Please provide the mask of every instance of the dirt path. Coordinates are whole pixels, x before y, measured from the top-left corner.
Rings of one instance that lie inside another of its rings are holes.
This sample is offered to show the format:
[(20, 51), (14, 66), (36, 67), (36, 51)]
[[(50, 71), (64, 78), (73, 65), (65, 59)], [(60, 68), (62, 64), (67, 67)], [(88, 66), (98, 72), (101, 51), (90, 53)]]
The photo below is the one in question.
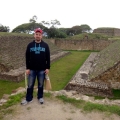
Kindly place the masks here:
[(34, 99), (33, 102), (28, 104), (29, 105), (22, 106), (19, 104), (18, 104), (14, 106), (13, 107), (15, 111), (11, 114), (10, 115), (6, 115), (3, 120), (120, 120), (120, 117), (116, 115), (112, 115), (105, 113), (106, 114), (95, 112), (89, 113), (85, 113), (71, 105), (67, 103), (68, 104), (66, 104), (59, 100), (52, 100), (45, 98), (45, 103), (42, 105), (38, 103), (37, 99)]

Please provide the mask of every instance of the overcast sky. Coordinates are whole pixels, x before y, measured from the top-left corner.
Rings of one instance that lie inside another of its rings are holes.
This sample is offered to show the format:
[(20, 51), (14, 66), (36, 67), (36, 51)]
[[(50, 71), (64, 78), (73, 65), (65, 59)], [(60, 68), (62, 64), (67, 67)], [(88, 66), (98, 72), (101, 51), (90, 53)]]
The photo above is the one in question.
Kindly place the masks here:
[(58, 27), (66, 27), (64, 28), (71, 27), (77, 25), (86, 24), (90, 26), (93, 29), (100, 27), (111, 27), (120, 28), (120, 6), (119, 2), (120, 0), (0, 0), (0, 24), (4, 25), (5, 26), (9, 26), (11, 30), (20, 25), (24, 23), (28, 23), (30, 19), (31, 18), (35, 15), (38, 17), (37, 22), (39, 23), (44, 20), (45, 21), (49, 21), (57, 19), (61, 24), (62, 25)]

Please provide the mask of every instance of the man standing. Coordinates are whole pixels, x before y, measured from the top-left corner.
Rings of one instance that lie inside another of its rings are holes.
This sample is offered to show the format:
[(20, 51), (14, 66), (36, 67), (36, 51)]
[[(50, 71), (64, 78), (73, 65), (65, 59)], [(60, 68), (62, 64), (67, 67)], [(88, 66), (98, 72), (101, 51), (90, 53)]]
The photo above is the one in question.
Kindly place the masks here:
[(33, 32), (35, 32), (34, 35), (35, 40), (28, 44), (26, 51), (26, 73), (28, 76), (28, 84), (26, 96), (26, 99), (21, 102), (22, 105), (26, 105), (27, 103), (32, 102), (33, 96), (34, 85), (35, 83), (36, 78), (37, 78), (38, 84), (38, 90), (37, 97), (38, 101), (42, 104), (44, 103), (43, 95), (43, 91), (44, 85), (45, 74), (48, 74), (49, 73), (50, 65), (50, 52), (48, 44), (43, 41), (42, 39), (42, 35), (43, 31), (39, 28), (38, 28)]

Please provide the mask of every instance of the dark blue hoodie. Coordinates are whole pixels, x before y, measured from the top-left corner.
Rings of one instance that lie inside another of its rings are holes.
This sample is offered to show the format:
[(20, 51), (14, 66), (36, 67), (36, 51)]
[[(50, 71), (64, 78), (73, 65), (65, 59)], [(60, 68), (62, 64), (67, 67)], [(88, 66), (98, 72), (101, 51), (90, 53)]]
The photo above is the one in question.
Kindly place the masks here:
[(26, 69), (35, 70), (41, 70), (50, 69), (50, 52), (48, 44), (46, 43), (45, 43), (42, 39), (40, 43), (37, 43), (34, 41), (28, 44), (26, 51)]

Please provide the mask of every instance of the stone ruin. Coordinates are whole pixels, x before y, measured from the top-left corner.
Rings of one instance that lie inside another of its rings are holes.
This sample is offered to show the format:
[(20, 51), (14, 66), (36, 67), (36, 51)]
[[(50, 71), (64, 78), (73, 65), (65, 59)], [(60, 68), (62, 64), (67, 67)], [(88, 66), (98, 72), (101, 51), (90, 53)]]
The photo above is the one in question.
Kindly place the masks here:
[(106, 48), (99, 52), (95, 52), (91, 53), (87, 60), (86, 60), (82, 66), (73, 77), (70, 82), (69, 82), (65, 88), (65, 90), (75, 90), (81, 93), (91, 95), (91, 94), (97, 96), (112, 97), (112, 89), (120, 89), (120, 57), (119, 52), (120, 54), (120, 49), (119, 44), (120, 46), (120, 41), (117, 41), (113, 43)]
[[(90, 74), (95, 65), (95, 63), (94, 62), (98, 55), (97, 53), (91, 53), (91, 54), (88, 58), (83, 65), (73, 77), (64, 89), (67, 90), (74, 90), (80, 93), (91, 95), (108, 97), (112, 97), (112, 88), (120, 89), (120, 85), (116, 84), (118, 85), (117, 88), (115, 83), (113, 87), (112, 85), (114, 84), (109, 82), (109, 80), (101, 82), (100, 76), (98, 81), (94, 79), (99, 76), (99, 75), (94, 78), (90, 79)], [(15, 60), (19, 60), (18, 58), (22, 58), (22, 61), (24, 61), (24, 57), (23, 56), (21, 57), (21, 55), (24, 55), (23, 51), (25, 51), (26, 44), (33, 39), (28, 40), (28, 38), (23, 38), (19, 37), (21, 38), (17, 38), (18, 41), (16, 42), (15, 43), (16, 39), (13, 39), (14, 42), (13, 42), (11, 42), (9, 38), (5, 38), (6, 41), (3, 41), (1, 47), (3, 49), (0, 49), (0, 60), (3, 61), (1, 64), (0, 62), (0, 79), (9, 80), (18, 82), (24, 79), (24, 72), (25, 70), (24, 63), (17, 63), (16, 67), (18, 64), (19, 66), (20, 67), (14, 68), (12, 68), (14, 67), (7, 64), (8, 63), (10, 63), (10, 61), (14, 56), (14, 52), (16, 52), (17, 48), (20, 48), (20, 54), (17, 54), (16, 58)], [(50, 49), (52, 50), (51, 57), (50, 55), (51, 62), (53, 62), (61, 57), (65, 56), (65, 55), (69, 54), (69, 52), (60, 50), (61, 49), (55, 48), (52, 46), (54, 45), (49, 42), (51, 41), (47, 41), (50, 45)], [(7, 63), (2, 59), (5, 58), (8, 60)], [(6, 55), (1, 55), (3, 52), (4, 50), (5, 54)], [(15, 61), (14, 60), (13, 64), (15, 64)], [(4, 43), (7, 41), (7, 44)], [(10, 55), (7, 53), (10, 52)], [(23, 40), (21, 43), (21, 39)], [(117, 72), (114, 73), (114, 74), (115, 75)], [(12, 51), (12, 52), (9, 51), (13, 50)], [(23, 66), (20, 66), (21, 64)], [(22, 47), (19, 46), (21, 45)], [(12, 45), (12, 50), (11, 48)], [(8, 58), (10, 57), (11, 59)], [(4, 66), (7, 65), (9, 66)], [(107, 73), (110, 74), (109, 72)], [(102, 77), (102, 72), (101, 75)], [(1, 42), (1, 38), (0, 40)], [(14, 43), (14, 45), (12, 44)], [(109, 69), (107, 70), (109, 71)], [(113, 68), (114, 70), (114, 67)], [(117, 70), (118, 72), (118, 69)], [(119, 84), (119, 81), (118, 82)]]
[(73, 77), (70, 82), (66, 85), (65, 90), (74, 90), (78, 92), (79, 93), (90, 95), (99, 96), (107, 97), (111, 97), (113, 96), (112, 91), (110, 84), (103, 82), (100, 81), (99, 83), (98, 81), (94, 82), (90, 81), (89, 76), (90, 70), (91, 72), (93, 62), (95, 58), (97, 55), (97, 53), (91, 53), (87, 60), (86, 60), (82, 66)]
[(93, 32), (94, 33), (98, 33), (110, 36), (120, 36), (120, 29), (116, 28), (96, 28), (98, 29), (94, 29)]
[[(33, 41), (34, 38), (32, 37), (16, 36), (0, 36), (0, 67), (0, 79), (3, 80), (7, 80), (17, 82), (21, 81), (25, 79), (25, 53), (26, 47), (29, 42)], [(48, 40), (43, 40), (49, 44), (51, 53), (50, 58), (51, 62), (53, 62), (62, 57), (70, 53), (71, 52), (65, 51), (64, 51), (55, 46)]]

